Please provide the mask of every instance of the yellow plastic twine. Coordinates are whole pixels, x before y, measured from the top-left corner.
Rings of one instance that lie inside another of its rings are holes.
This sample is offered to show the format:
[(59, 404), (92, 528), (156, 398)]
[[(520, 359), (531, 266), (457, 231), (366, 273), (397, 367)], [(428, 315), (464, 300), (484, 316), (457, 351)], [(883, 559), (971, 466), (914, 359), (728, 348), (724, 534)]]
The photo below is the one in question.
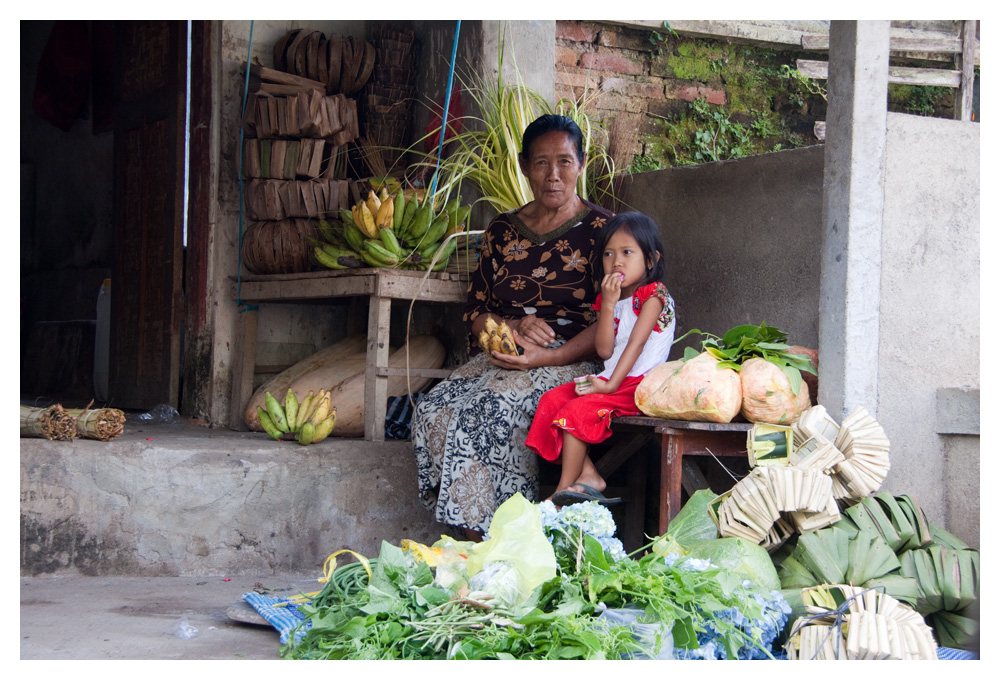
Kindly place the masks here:
[[(328, 583), (334, 571), (337, 567), (337, 556), (346, 553), (353, 555), (363, 566), (370, 580), (372, 576), (372, 571), (368, 559), (352, 550), (346, 549), (342, 549), (330, 555), (324, 563), (323, 570), (323, 577), (319, 578), (318, 582), (323, 584)], [(315, 592), (304, 594), (291, 598), (286, 602), (276, 604), (275, 606), (284, 606), (290, 604), (296, 605), (309, 602), (323, 591), (315, 591)]]
[(369, 562), (366, 557), (348, 549), (342, 549), (330, 555), (324, 563), (324, 577), (318, 580), (321, 583), (327, 583), (331, 577), (333, 572), (337, 566), (337, 556), (343, 553), (348, 553), (356, 557), (363, 565), (370, 580), (372, 576), (372, 571)]

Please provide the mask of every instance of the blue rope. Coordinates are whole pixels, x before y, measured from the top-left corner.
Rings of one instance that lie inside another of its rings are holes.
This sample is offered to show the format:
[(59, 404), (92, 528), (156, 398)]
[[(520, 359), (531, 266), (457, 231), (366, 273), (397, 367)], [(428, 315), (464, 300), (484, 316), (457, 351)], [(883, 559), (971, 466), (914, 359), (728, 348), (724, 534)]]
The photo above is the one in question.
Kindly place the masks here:
[(244, 91), (241, 112), (238, 157), (239, 220), (238, 231), (237, 270), (237, 288), (236, 299), (237, 305), (244, 307), (239, 313), (258, 309), (258, 307), (242, 301), (240, 297), (241, 283), (241, 260), (243, 237), (243, 218), (244, 214), (243, 181), (244, 120), (248, 98), (249, 78), (251, 66), (253, 27), (254, 23), (251, 19), (248, 46), (248, 52), (245, 75)]
[(449, 74), (446, 91), (439, 145), (435, 170), (432, 180), (431, 188), (429, 196), (433, 196), (436, 190), (441, 157), (443, 152), (443, 147), (447, 126), (448, 115), (454, 74), (461, 21), (457, 20), (456, 25)]

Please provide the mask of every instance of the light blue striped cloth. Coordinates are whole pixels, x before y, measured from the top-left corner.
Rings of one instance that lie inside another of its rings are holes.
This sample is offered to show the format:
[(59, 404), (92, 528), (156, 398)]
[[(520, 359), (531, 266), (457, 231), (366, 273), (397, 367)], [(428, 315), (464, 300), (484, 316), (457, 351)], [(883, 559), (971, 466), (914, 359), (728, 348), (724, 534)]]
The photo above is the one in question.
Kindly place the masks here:
[(297, 644), (311, 627), (311, 622), (305, 621), (305, 617), (299, 610), (297, 605), (282, 605), (289, 602), (289, 598), (275, 598), (267, 597), (256, 592), (248, 592), (243, 595), (243, 599), (252, 607), (280, 633), (279, 639), (282, 644), (287, 644), (289, 637), (294, 629)]
[(975, 653), (964, 650), (944, 647), (937, 647), (937, 655), (939, 660), (978, 660), (979, 656)]

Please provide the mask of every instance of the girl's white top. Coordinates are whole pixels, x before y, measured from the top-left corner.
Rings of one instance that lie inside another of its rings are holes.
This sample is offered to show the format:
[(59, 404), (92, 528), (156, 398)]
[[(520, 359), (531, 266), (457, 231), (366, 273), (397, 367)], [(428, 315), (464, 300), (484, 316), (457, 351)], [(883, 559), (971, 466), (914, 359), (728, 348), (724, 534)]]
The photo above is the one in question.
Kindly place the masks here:
[[(613, 354), (605, 363), (605, 368), (598, 376), (606, 379), (610, 378), (629, 340), (643, 302), (651, 297), (659, 297), (664, 303), (663, 309), (652, 331), (628, 376), (644, 376), (653, 368), (667, 361), (673, 340), (675, 329), (675, 319), (674, 302), (663, 283), (656, 282), (639, 288), (630, 298), (619, 300), (614, 309), (615, 325), (615, 342)], [(601, 299), (600, 294), (594, 304), (595, 309), (600, 309)]]

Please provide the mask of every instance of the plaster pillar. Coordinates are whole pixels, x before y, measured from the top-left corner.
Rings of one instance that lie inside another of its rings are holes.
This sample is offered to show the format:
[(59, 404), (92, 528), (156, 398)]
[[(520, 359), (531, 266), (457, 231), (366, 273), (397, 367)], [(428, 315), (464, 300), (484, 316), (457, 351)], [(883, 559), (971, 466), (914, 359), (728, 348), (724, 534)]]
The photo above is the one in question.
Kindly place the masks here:
[[(502, 62), (504, 83), (515, 84), (520, 80), (550, 103), (555, 104), (555, 20), (533, 20), (511, 21), (485, 20), (481, 22), (482, 38), (481, 52), (484, 76), (494, 77), (499, 71)], [(506, 43), (501, 57), (500, 44), (504, 38)]]
[(838, 421), (857, 406), (864, 406), (874, 417), (877, 412), (879, 313), (884, 187), (890, 21), (831, 21), (830, 34), (827, 124), (825, 151), (822, 220), (819, 333), (820, 378), (818, 399)]

